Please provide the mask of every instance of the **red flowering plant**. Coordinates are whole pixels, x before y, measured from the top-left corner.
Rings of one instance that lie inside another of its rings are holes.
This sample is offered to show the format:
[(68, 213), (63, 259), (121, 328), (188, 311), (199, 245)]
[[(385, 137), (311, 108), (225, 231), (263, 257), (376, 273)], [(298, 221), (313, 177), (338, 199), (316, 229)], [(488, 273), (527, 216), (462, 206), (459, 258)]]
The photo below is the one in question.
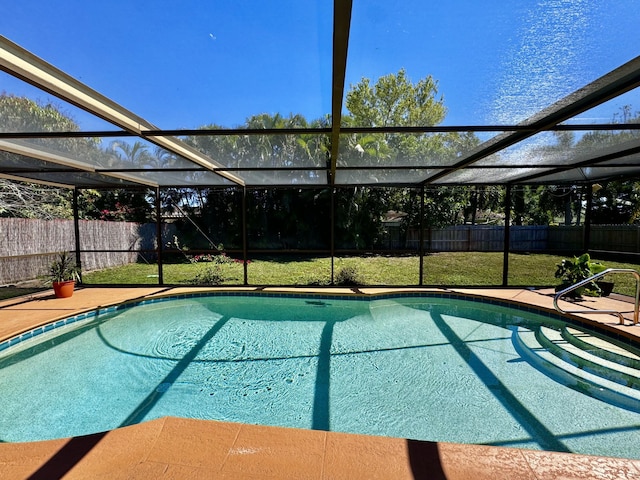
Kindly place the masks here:
[(210, 254), (198, 254), (200, 255), (195, 255), (191, 257), (191, 259), (192, 263), (209, 262), (213, 262), (213, 256)]
[(200, 254), (190, 257), (191, 263), (209, 262), (217, 264), (226, 264), (236, 261), (227, 256), (226, 252), (222, 252), (214, 255), (210, 254)]
[(115, 209), (111, 210), (107, 209), (100, 210), (100, 220), (111, 220), (124, 221), (131, 217), (135, 212), (134, 208), (124, 205), (119, 202), (116, 202)]

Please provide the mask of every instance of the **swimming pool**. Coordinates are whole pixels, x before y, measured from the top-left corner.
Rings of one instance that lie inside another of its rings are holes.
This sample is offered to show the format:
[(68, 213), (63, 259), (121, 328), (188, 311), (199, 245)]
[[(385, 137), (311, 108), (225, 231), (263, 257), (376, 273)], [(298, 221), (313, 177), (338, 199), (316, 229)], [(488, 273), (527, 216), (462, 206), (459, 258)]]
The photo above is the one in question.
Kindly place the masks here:
[(0, 441), (26, 441), (78, 435), (107, 430), (168, 415), (464, 443), (474, 443), (639, 458), (640, 418), (634, 397), (613, 405), (587, 394), (593, 390), (579, 383), (568, 389), (564, 381), (530, 356), (536, 353), (527, 336), (544, 325), (559, 331), (563, 324), (554, 318), (496, 304), (429, 295), (392, 295), (370, 298), (243, 295), (196, 295), (104, 310), (60, 322), (24, 335), (0, 352), (1, 403)]

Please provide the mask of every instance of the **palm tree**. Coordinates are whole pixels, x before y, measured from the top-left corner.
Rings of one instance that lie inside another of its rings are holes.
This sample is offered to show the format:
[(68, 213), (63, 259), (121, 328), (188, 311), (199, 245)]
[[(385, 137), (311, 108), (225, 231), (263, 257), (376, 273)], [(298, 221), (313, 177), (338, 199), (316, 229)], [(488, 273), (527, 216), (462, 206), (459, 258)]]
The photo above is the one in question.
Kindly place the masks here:
[(151, 156), (148, 151), (148, 146), (138, 140), (132, 144), (120, 141), (114, 141), (110, 143), (110, 148), (113, 154), (121, 161), (130, 163), (136, 166), (143, 167), (150, 163)]

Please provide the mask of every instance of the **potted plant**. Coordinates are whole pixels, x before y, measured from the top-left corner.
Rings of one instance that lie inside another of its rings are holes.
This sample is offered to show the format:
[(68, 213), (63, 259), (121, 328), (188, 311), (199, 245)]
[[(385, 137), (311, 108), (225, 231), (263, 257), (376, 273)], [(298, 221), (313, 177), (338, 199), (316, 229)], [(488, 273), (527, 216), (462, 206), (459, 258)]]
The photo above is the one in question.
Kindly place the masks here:
[[(612, 292), (615, 285), (614, 282), (605, 280), (603, 279), (599, 279), (595, 282), (600, 290), (600, 296), (606, 297), (610, 295)], [(607, 278), (605, 277), (607, 276), (603, 277), (601, 278)]]
[(68, 252), (61, 252), (55, 261), (51, 264), (49, 277), (53, 287), (55, 296), (60, 298), (72, 297), (76, 281), (80, 281), (80, 270)]
[[(562, 260), (557, 266), (555, 277), (561, 279), (561, 284), (555, 287), (557, 292), (569, 287), (607, 269), (602, 263), (592, 261), (589, 254), (586, 253), (578, 257), (568, 258)], [(574, 298), (581, 298), (583, 293), (590, 296), (599, 296), (603, 294), (603, 290), (599, 285), (600, 281), (596, 281), (584, 286), (570, 292), (567, 295)]]

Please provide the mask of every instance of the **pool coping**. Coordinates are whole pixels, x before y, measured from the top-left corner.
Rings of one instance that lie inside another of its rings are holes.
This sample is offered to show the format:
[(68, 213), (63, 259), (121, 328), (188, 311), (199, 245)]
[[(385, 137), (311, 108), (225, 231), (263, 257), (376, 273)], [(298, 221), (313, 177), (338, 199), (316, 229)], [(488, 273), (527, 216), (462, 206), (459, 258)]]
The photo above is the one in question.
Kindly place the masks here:
[[(449, 479), (556, 478), (640, 478), (640, 461), (625, 459), (475, 445), (467, 445), (317, 431), (165, 417), (160, 419), (95, 435), (39, 442), (0, 444), (0, 478), (51, 478), (57, 471), (69, 478), (208, 478), (215, 474), (219, 478), (445, 478)], [(79, 289), (71, 299), (55, 299), (50, 295), (10, 302), (0, 302), (0, 327), (9, 322), (9, 328), (0, 329), (0, 342), (25, 331), (98, 309), (108, 308), (124, 301), (128, 303), (177, 295), (202, 294), (206, 292), (257, 292), (254, 288), (231, 289), (152, 288), (142, 289), (91, 288)], [(258, 291), (269, 294), (363, 295), (367, 298), (386, 294), (427, 293), (446, 295), (468, 295), (501, 305), (531, 307), (552, 313), (552, 296), (549, 292), (524, 289), (459, 289), (407, 288), (312, 289), (270, 288)], [(637, 341), (640, 337), (640, 326), (618, 325), (616, 315), (576, 315), (580, 320)], [(614, 298), (590, 302), (590, 308), (616, 303), (627, 309), (629, 299)]]
[[(498, 298), (485, 294), (478, 294), (478, 288), (472, 292), (453, 289), (418, 289), (406, 288), (394, 290), (386, 289), (350, 289), (350, 291), (333, 291), (329, 294), (325, 291), (308, 289), (281, 289), (277, 288), (263, 289), (201, 289), (195, 290), (180, 287), (131, 299), (104, 304), (71, 312), (36, 324), (29, 322), (8, 333), (0, 330), (0, 352), (20, 342), (57, 328), (136, 306), (173, 300), (214, 296), (264, 296), (270, 298), (300, 298), (312, 296), (322, 300), (342, 299), (361, 300), (379, 300), (395, 298), (429, 298), (466, 300), (491, 305), (506, 307), (555, 319), (566, 320), (575, 325), (588, 327), (594, 331), (611, 337), (620, 342), (640, 348), (640, 334), (630, 329), (621, 327), (634, 327), (632, 324), (621, 325), (595, 320), (588, 315), (572, 314), (560, 314), (554, 309), (547, 306), (535, 305), (525, 300)], [(22, 304), (33, 299), (29, 298), (22, 301), (7, 302), (6, 306), (0, 301), (0, 313), (4, 308)], [(621, 298), (621, 302), (628, 303), (628, 299)]]

